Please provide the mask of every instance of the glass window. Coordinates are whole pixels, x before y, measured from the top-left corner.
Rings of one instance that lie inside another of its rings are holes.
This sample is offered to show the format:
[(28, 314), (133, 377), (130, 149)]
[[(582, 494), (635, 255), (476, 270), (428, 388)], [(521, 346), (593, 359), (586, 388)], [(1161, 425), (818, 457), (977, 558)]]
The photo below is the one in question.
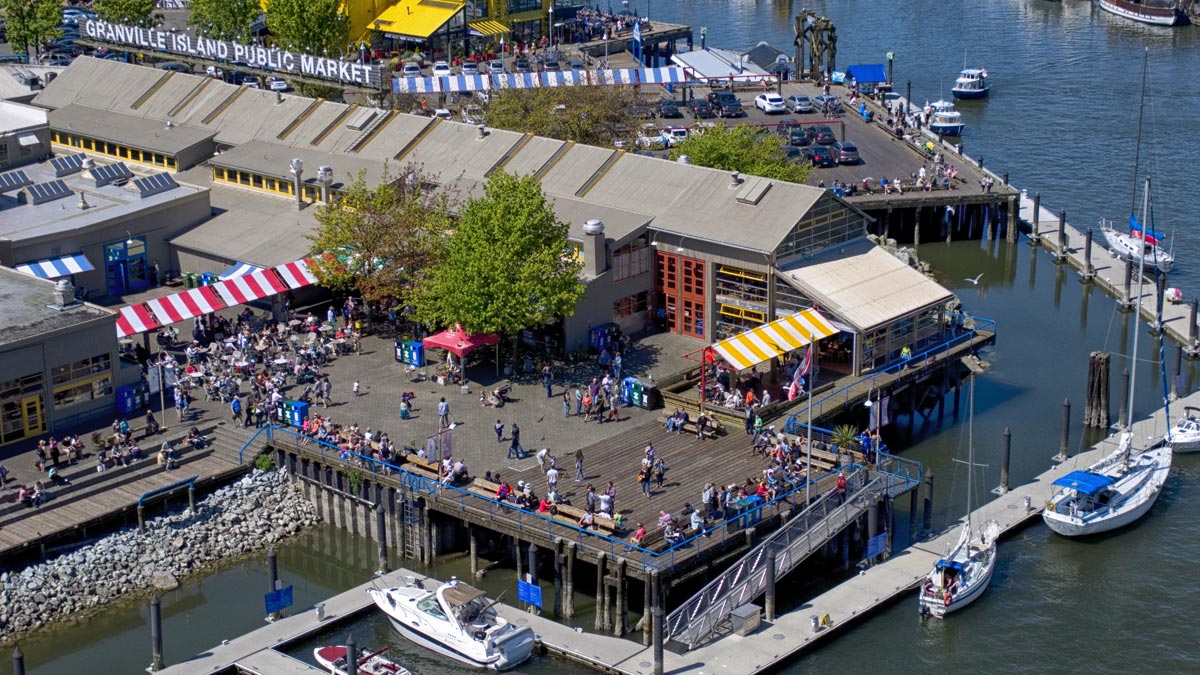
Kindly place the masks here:
[(0, 383), (0, 400), (15, 398), (22, 398), (30, 395), (35, 394), (41, 390), (44, 383), (44, 376), (40, 373), (33, 373)]
[(616, 320), (621, 318), (635, 315), (639, 313), (644, 312), (648, 309), (649, 295), (649, 291), (644, 291), (639, 293), (625, 297), (614, 302), (613, 309), (613, 319)]
[(123, 146), (119, 146), (118, 149), (118, 153), (117, 153), (120, 158), (129, 159), (129, 151), (127, 147)]
[(866, 231), (866, 219), (862, 214), (850, 208), (828, 193), (819, 198), (796, 227), (785, 238), (776, 251), (777, 257), (781, 260), (794, 256), (811, 256), (825, 249), (864, 235)]
[(508, 13), (511, 14), (540, 10), (542, 6), (541, 0), (508, 0)]
[(272, 191), (276, 191), (276, 183), (275, 179), (271, 178), (264, 178), (264, 184), (266, 189)]
[(238, 172), (238, 182), (242, 185), (250, 185), (251, 179), (250, 174), (247, 172), (241, 171), (243, 172)]
[(175, 169), (177, 165), (174, 157), (168, 156), (166, 159), (166, 165), (168, 168)]
[(642, 238), (636, 242), (622, 247), (616, 250), (613, 255), (613, 263), (614, 281), (618, 281), (650, 272), (652, 263), (652, 248)]
[(54, 404), (56, 408), (61, 408), (98, 399), (112, 394), (111, 376), (103, 376), (89, 381), (72, 383), (54, 390)]
[(52, 371), (52, 382), (56, 385), (62, 384), (76, 380), (85, 379), (103, 373), (109, 372), (111, 368), (110, 354), (101, 354), (86, 359), (56, 367)]
[(141, 151), (136, 149), (131, 148), (129, 152), (130, 152), (130, 159), (134, 161), (142, 161)]
[(155, 153), (153, 156), (154, 160), (154, 164), (157, 166), (165, 166), (165, 157), (161, 154)]
[(253, 174), (251, 182), (252, 186), (257, 189), (263, 189), (264, 186), (263, 177), (259, 175)]

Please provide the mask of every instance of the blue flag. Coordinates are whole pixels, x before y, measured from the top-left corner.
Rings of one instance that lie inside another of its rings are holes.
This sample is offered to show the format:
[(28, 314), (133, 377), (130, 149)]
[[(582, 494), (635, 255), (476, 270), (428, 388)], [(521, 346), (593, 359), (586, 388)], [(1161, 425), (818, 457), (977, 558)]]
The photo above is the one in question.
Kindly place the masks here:
[(632, 31), (632, 55), (635, 61), (642, 63), (642, 38), (640, 26), (640, 21), (635, 21)]

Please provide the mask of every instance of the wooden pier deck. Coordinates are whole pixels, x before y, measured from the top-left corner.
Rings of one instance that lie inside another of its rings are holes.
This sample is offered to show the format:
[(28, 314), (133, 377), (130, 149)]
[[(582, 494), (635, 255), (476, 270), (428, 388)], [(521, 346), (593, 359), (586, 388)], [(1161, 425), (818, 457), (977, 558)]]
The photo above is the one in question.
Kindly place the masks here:
[[(1060, 248), (1058, 232), (1060, 216), (1043, 205), (1039, 205), (1038, 213), (1034, 214), (1034, 198), (1023, 193), (1020, 199), (1020, 218), (1030, 227), (1031, 242), (1038, 244), (1055, 255), (1065, 254), (1065, 262), (1083, 274), (1087, 267), (1086, 252), (1086, 234), (1068, 222), (1063, 228), (1066, 241), (1065, 247)], [(1128, 297), (1125, 292), (1125, 262), (1112, 256), (1105, 246), (1103, 235), (1097, 226), (1093, 231), (1092, 264), (1095, 274), (1092, 281), (1110, 295), (1132, 308), (1137, 304), (1137, 265), (1135, 264)], [(1190, 304), (1163, 302), (1163, 328), (1168, 336), (1182, 345), (1187, 353), (1196, 354), (1198, 346), (1196, 325), (1191, 325), (1191, 309)], [(1158, 290), (1151, 275), (1143, 283), (1141, 299), (1141, 316), (1149, 322), (1156, 321)]]

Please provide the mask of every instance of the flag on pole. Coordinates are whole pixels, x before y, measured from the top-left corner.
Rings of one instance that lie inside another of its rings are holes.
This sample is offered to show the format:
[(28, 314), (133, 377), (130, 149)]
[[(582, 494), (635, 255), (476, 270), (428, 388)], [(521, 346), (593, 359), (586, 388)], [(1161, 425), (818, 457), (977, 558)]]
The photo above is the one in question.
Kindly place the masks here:
[(788, 389), (788, 400), (792, 401), (799, 395), (800, 383), (801, 378), (808, 373), (812, 366), (813, 354), (813, 345), (810, 341), (803, 362), (796, 369)]
[(632, 55), (635, 61), (642, 63), (642, 36), (640, 26), (640, 21), (635, 21), (632, 30)]

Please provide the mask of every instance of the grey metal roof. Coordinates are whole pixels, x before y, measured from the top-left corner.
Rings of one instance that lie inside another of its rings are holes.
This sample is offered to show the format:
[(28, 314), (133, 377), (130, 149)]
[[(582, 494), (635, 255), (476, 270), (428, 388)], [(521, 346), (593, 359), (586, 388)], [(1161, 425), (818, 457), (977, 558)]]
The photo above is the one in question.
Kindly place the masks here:
[(590, 219), (600, 219), (605, 225), (604, 231), (606, 239), (617, 243), (642, 230), (653, 220), (653, 216), (628, 210), (598, 205), (594, 203), (567, 197), (552, 197), (551, 201), (557, 218), (570, 226), (569, 235), (572, 239), (584, 240), (583, 224)]
[(826, 306), (851, 323), (856, 328), (864, 331), (889, 322), (922, 308), (950, 300), (953, 294), (933, 280), (864, 238), (830, 250), (782, 271), (796, 286), (802, 289), (821, 305)]
[[(383, 178), (385, 166), (383, 162), (367, 160), (350, 155), (329, 153), (305, 148), (277, 145), (258, 140), (253, 140), (223, 152), (210, 158), (209, 163), (214, 166), (238, 169), (290, 180), (290, 161), (294, 158), (302, 159), (304, 172), (301, 178), (307, 183), (314, 183), (319, 166), (328, 165), (334, 169), (333, 187), (337, 189), (352, 183), (360, 171), (364, 171), (368, 184), (374, 185)], [(397, 168), (392, 173), (399, 173)]]
[(168, 129), (165, 122), (113, 112), (102, 112), (84, 105), (72, 104), (48, 112), (51, 128), (80, 134), (97, 139), (160, 153), (174, 155), (212, 139), (216, 132), (212, 130), (174, 124)]
[(121, 112), (130, 112), (130, 107), (148, 90), (164, 76), (165, 72), (158, 69), (80, 55), (75, 59), (56, 79), (34, 98), (33, 102), (37, 105), (48, 108), (60, 108), (75, 103), (82, 103), (90, 107)]

